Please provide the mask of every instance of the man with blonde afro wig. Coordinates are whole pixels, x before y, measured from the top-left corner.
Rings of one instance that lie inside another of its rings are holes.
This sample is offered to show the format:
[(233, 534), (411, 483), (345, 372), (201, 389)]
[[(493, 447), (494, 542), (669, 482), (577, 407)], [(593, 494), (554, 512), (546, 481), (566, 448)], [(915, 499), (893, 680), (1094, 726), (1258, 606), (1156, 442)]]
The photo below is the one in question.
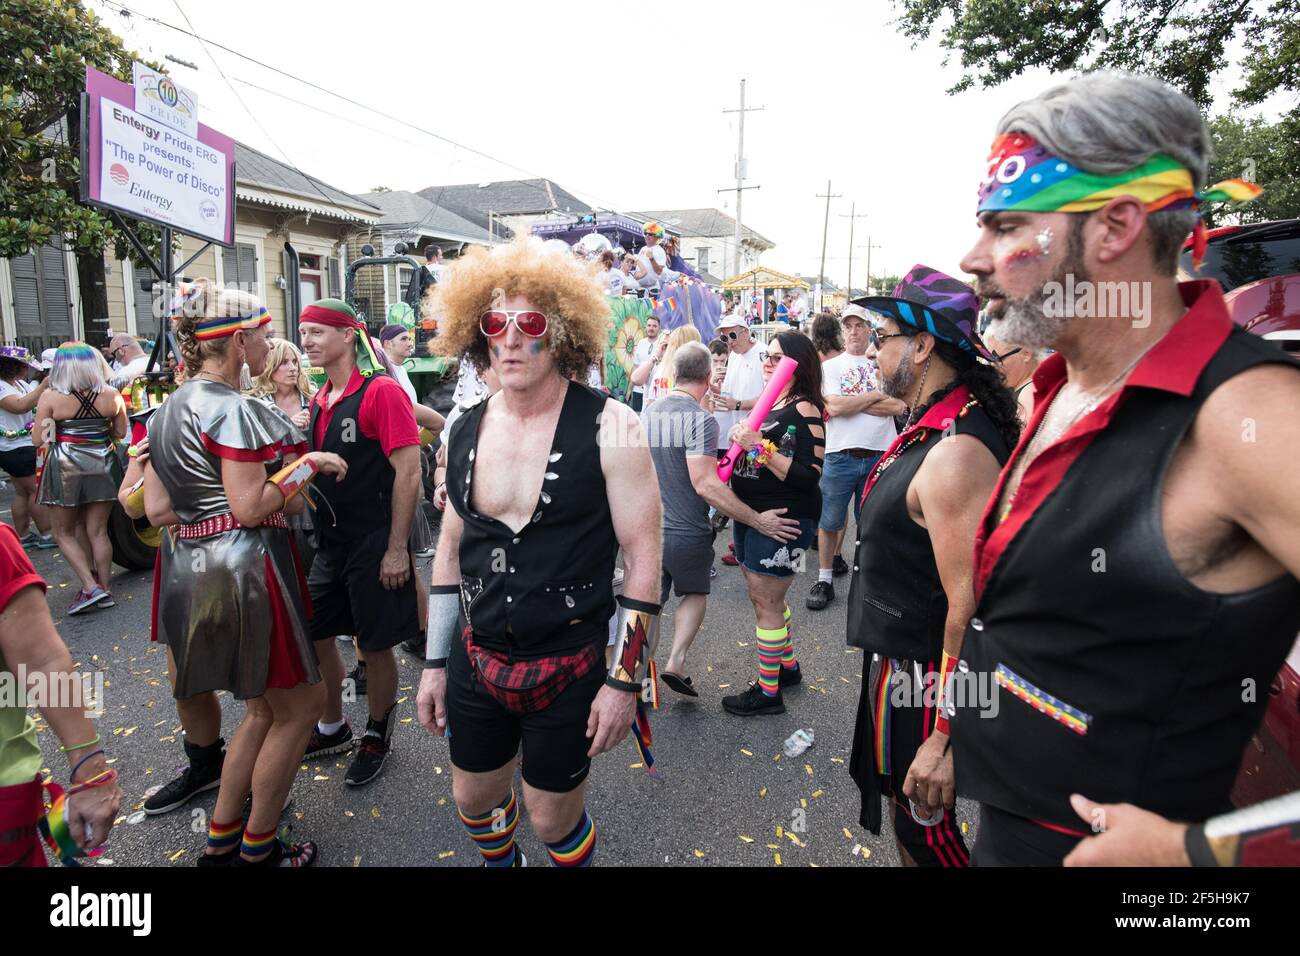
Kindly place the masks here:
[[(516, 764), (521, 765), (524, 801), (534, 830), (556, 866), (587, 866), (594, 858), (597, 831), (584, 805), (591, 758), (618, 745), (631, 727), (657, 635), (662, 515), (657, 497), (648, 504), (642, 491), (654, 468), (637, 417), (629, 408), (571, 380), (603, 354), (609, 326), (608, 305), (587, 265), (529, 238), (490, 250), (477, 249), (451, 266), (435, 292), (442, 321), (438, 350), (496, 372), (502, 388), (457, 419), (447, 439), (448, 502), (433, 568), (424, 672), (417, 701), (422, 724), (436, 734), (450, 733), (454, 796), (463, 823), (489, 867), (525, 865), (514, 838), (519, 809), (512, 783)], [(624, 594), (618, 600), (618, 633), (611, 667), (604, 669), (608, 623), (616, 609), (611, 580), (618, 548), (624, 552)]]

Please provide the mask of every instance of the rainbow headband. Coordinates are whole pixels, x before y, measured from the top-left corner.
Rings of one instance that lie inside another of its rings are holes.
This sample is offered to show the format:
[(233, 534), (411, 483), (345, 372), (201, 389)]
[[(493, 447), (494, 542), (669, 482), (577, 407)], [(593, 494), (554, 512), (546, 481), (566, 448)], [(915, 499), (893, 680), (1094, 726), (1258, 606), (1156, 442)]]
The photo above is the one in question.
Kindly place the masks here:
[(1089, 212), (1101, 208), (1117, 196), (1131, 196), (1144, 203), (1149, 213), (1183, 204), (1197, 210), (1198, 217), (1193, 237), (1193, 263), (1199, 269), (1205, 250), (1205, 228), (1199, 215), (1201, 203), (1207, 201), (1248, 202), (1262, 193), (1260, 186), (1241, 179), (1227, 179), (1197, 192), (1190, 170), (1165, 154), (1156, 154), (1135, 168), (1113, 175), (1090, 173), (1070, 164), (1026, 134), (1014, 132), (997, 136), (990, 149), (985, 178), (980, 187), (977, 214), (990, 211)]
[(205, 341), (229, 336), (240, 330), (249, 331), (271, 323), (272, 319), (270, 313), (265, 307), (260, 306), (255, 310), (243, 316), (225, 317), (206, 319), (196, 323), (193, 337), (198, 340)]

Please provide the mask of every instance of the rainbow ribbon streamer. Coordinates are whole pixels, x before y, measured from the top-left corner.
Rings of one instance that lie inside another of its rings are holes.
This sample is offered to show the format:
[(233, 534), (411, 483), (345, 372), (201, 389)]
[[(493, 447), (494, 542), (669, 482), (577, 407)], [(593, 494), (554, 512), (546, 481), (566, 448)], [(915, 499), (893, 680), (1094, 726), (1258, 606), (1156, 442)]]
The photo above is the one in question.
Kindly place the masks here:
[(55, 856), (66, 867), (77, 867), (77, 857), (95, 858), (104, 851), (104, 846), (88, 851), (82, 850), (77, 844), (70, 831), (66, 813), (68, 799), (82, 791), (110, 784), (117, 779), (117, 771), (109, 769), (65, 792), (60, 785), (50, 779), (43, 784), (53, 800), (48, 804), (46, 815), (39, 823), (39, 829), (45, 842)]
[[(652, 735), (645, 701), (638, 699), (632, 730), (633, 737), (647, 772), (653, 778), (658, 778), (659, 774), (654, 768), (654, 759), (650, 749), (652, 742)], [(652, 659), (649, 665), (649, 701), (651, 708), (657, 710), (659, 706), (657, 690), (657, 669)]]

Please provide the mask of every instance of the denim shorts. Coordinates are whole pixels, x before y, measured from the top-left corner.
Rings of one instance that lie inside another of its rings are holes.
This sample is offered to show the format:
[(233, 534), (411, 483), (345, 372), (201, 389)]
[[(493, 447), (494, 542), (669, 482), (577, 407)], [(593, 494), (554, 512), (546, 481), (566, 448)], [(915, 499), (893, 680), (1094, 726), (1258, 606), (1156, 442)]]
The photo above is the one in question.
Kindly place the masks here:
[(820, 530), (833, 533), (845, 528), (847, 509), (851, 499), (853, 503), (855, 520), (858, 514), (859, 500), (855, 493), (861, 489), (863, 479), (876, 464), (880, 454), (874, 454), (864, 458), (857, 458), (845, 452), (836, 452), (825, 455), (820, 486), (822, 497), (822, 508), (818, 526)]
[(738, 522), (733, 522), (733, 538), (736, 558), (743, 567), (755, 574), (776, 577), (789, 577), (806, 567), (809, 548), (813, 546), (812, 559), (815, 565), (817, 558), (815, 547), (816, 535), (816, 522), (810, 518), (799, 519), (800, 534), (796, 539), (788, 542), (782, 542), (764, 535), (756, 529)]

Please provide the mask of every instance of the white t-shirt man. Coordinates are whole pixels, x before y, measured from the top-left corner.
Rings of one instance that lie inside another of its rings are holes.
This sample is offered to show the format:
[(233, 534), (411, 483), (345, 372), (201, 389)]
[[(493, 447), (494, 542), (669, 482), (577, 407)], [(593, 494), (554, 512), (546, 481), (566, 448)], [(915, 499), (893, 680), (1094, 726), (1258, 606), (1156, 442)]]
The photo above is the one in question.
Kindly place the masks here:
[[(0, 429), (13, 432), (21, 432), (34, 418), (32, 410), (25, 413), (12, 413), (0, 408)], [(21, 397), (29, 393), (36, 387), (35, 383), (20, 379), (14, 384), (0, 379), (0, 399), (12, 396)], [(24, 447), (32, 447), (31, 437), (25, 434), (12, 438), (0, 436), (0, 451), (11, 451)]]
[[(657, 336), (654, 340), (643, 336), (634, 347), (632, 367), (636, 368), (648, 361), (659, 341)], [(646, 385), (633, 385), (633, 392), (637, 394), (645, 394)], [(660, 335), (666, 334), (661, 331)]]
[[(857, 448), (879, 451), (889, 448), (897, 436), (893, 417), (862, 413), (844, 416), (832, 416), (826, 424), (826, 454)], [(878, 369), (865, 355), (857, 356), (845, 352), (822, 364), (823, 394), (827, 396), (856, 396), (879, 390)]]
[[(760, 356), (764, 349), (755, 341), (746, 353), (732, 352), (728, 357), (727, 370), (720, 393), (730, 398), (734, 406), (735, 401), (747, 401), (757, 398), (764, 388), (762, 360)], [(734, 425), (745, 420), (750, 412), (729, 410), (713, 412), (719, 426), (718, 447), (723, 450), (730, 447), (729, 433)]]
[(402, 387), (410, 399), (413, 405), (418, 402), (416, 391), (409, 377), (407, 370), (403, 365), (396, 362), (392, 362), (393, 368), (393, 377)]
[(113, 386), (119, 388), (131, 383), (137, 376), (145, 373), (149, 363), (150, 355), (146, 353), (135, 358), (123, 365), (115, 364), (115, 377), (110, 381)]
[(623, 272), (616, 268), (611, 268), (604, 273), (606, 293), (611, 296), (619, 296), (623, 294), (625, 282), (627, 278)]
[(662, 270), (666, 270), (667, 264), (667, 257), (665, 252), (659, 244), (645, 246), (639, 253), (639, 257), (646, 261), (646, 274), (640, 281), (642, 288), (654, 289), (658, 288), (661, 282), (666, 276), (656, 272), (654, 267), (658, 266)]

